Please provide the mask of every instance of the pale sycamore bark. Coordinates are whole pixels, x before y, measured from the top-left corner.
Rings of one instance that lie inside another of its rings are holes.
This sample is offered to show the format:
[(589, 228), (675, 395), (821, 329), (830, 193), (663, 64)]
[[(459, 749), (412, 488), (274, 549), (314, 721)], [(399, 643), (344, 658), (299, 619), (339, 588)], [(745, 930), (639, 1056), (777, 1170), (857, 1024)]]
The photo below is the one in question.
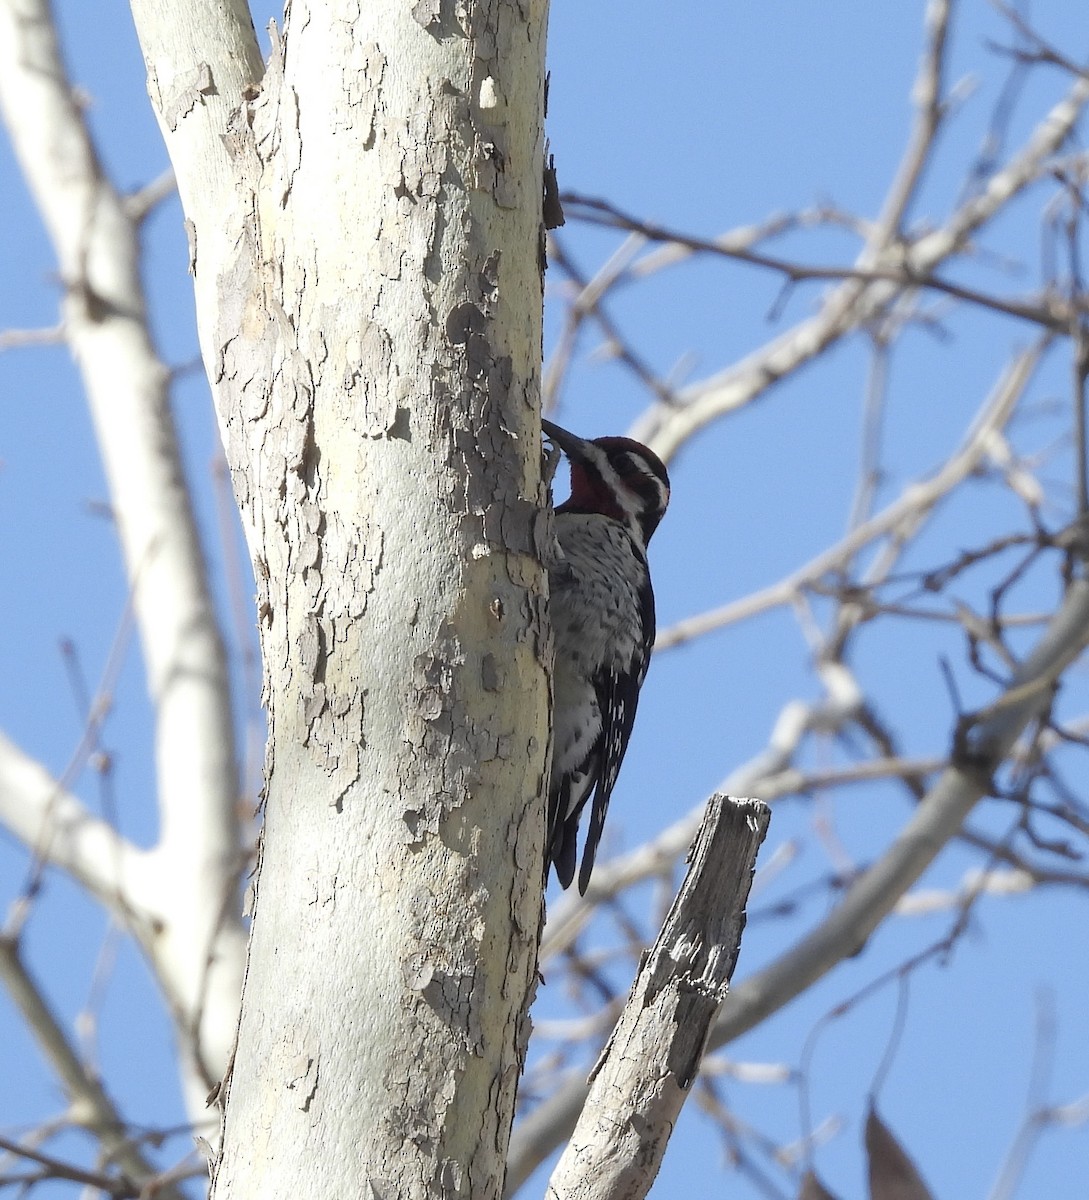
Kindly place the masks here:
[(264, 838), (236, 1061), (226, 1084), (224, 1142), (213, 1189), (221, 1196), (499, 1196), (534, 970), (540, 915), (548, 704), (538, 427), (544, 4), (294, 3), (264, 74), (243, 4), (132, 0), (153, 98), (176, 171), (192, 238), (201, 342), (258, 581), (269, 739)]

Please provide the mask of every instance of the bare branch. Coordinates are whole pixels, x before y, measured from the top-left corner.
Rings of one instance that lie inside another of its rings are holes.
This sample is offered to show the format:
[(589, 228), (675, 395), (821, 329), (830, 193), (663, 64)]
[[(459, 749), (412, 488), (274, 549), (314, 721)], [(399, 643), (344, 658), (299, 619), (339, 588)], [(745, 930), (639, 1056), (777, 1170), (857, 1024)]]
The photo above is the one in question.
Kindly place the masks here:
[[(1046, 708), (1052, 685), (1089, 643), (1089, 582), (1080, 579), (1071, 584), (1064, 601), (1034, 651), (1018, 669), (1003, 698), (989, 707), (987, 717), (972, 726), (960, 754), (929, 790), (890, 849), (856, 881), (832, 915), (777, 960), (735, 987), (708, 1045), (714, 1050), (733, 1040), (788, 1003), (845, 958), (858, 952), (872, 933), (960, 827), (977, 800), (987, 792), (992, 774), (1030, 720)], [(564, 1086), (521, 1122), (512, 1136), (508, 1181), (512, 1189), (520, 1185), (537, 1163), (572, 1130), (586, 1097), (586, 1087), (578, 1082)]]
[(149, 183), (124, 198), (123, 202), (127, 213), (134, 222), (141, 223), (165, 200), (177, 193), (177, 183), (172, 169), (167, 169)]
[[(604, 296), (642, 244), (642, 239), (634, 234), (595, 276), (593, 280), (586, 279), (566, 252), (562, 240), (555, 236), (551, 239), (552, 257), (556, 263), (580, 289), (571, 309), (570, 319), (576, 329), (581, 322), (579, 318), (589, 315), (599, 325), (606, 339), (606, 352), (622, 361), (643, 385), (663, 403), (672, 403), (672, 390), (626, 342), (621, 333), (603, 307)], [(546, 407), (554, 402), (555, 385), (567, 358), (566, 354), (556, 360), (556, 367), (546, 375), (543, 403)]]
[(896, 501), (851, 531), (846, 537), (776, 584), (715, 610), (682, 621), (659, 633), (656, 650), (671, 647), (718, 628), (751, 617), (770, 608), (791, 602), (803, 588), (814, 584), (829, 572), (844, 569), (851, 558), (870, 542), (891, 533), (906, 522), (917, 522), (930, 513), (938, 502), (973, 471), (990, 450), (995, 434), (1006, 426), (1040, 358), (1046, 341), (1020, 354), (1006, 372), (973, 421), (961, 448), (926, 482), (910, 484)]
[(918, 111), (908, 144), (869, 242), (871, 253), (877, 259), (891, 239), (899, 233), (904, 217), (915, 194), (931, 154), (944, 111), (943, 86), (947, 41), (952, 9), (952, 0), (928, 0), (925, 16), (927, 41), (913, 88), (913, 99)]
[(126, 925), (135, 899), (130, 893), (134, 881), (141, 876), (144, 853), (127, 842), (108, 823), (93, 815), (40, 765), (0, 733), (0, 821), (40, 858), (68, 872)]
[(63, 344), (65, 340), (65, 332), (62, 324), (47, 328), (35, 329), (13, 329), (0, 332), (0, 351), (12, 349)]
[[(818, 314), (804, 321), (720, 374), (678, 392), (678, 406), (656, 406), (636, 424), (631, 435), (649, 444), (667, 461), (684, 441), (717, 417), (739, 408), (766, 392), (772, 385), (824, 351), (849, 332), (862, 326), (886, 305), (901, 285), (887, 281), (871, 282), (848, 279), (829, 295)], [(981, 191), (960, 207), (943, 227), (922, 237), (906, 249), (896, 243), (888, 247), (889, 264), (875, 259), (869, 245), (855, 264), (864, 271), (901, 263), (913, 280), (924, 280), (933, 274), (940, 263), (964, 247), (971, 235), (1002, 210), (1009, 200), (1038, 178), (1050, 157), (1065, 143), (1089, 97), (1089, 82), (1081, 78), (1039, 124), (1019, 154), (989, 179)]]
[(1011, 56), (1021, 63), (1044, 63), (1056, 66), (1077, 77), (1089, 79), (1089, 70), (1085, 65), (1079, 64), (1061, 53), (1056, 47), (1044, 39), (1015, 8), (998, 0), (991, 0), (993, 7), (1009, 20), (1019, 34), (1033, 49), (1029, 51), (1019, 49), (1011, 51)]
[(766, 832), (771, 811), (762, 802), (711, 797), (705, 819), (693, 848), (690, 870), (659, 935), (643, 962), (626, 1005), (591, 1076), (590, 1094), (570, 1142), (550, 1181), (547, 1196), (605, 1200), (620, 1195), (636, 1200), (646, 1194), (657, 1173), (665, 1148), (700, 1062), (709, 1029), (727, 993), (739, 947), (756, 854)]
[(265, 69), (246, 0), (190, 0), (182, 6), (166, 0), (129, 0), (148, 71), (148, 90), (179, 180), (183, 209), (200, 236), (199, 252), (212, 268), (224, 258), (224, 246), (213, 244), (232, 236), (223, 217), (235, 209), (237, 173), (227, 136), (232, 117), (242, 106), (246, 92), (260, 83)]
[[(126, 1132), (124, 1123), (102, 1085), (87, 1072), (37, 985), (22, 962), (16, 939), (0, 935), (0, 977), (60, 1080), (70, 1101), (72, 1121), (84, 1127), (98, 1139), (107, 1158), (117, 1164), (135, 1184), (141, 1185), (159, 1177), (157, 1169), (149, 1163)], [(50, 1167), (53, 1172), (67, 1178), (76, 1177), (60, 1170), (58, 1164), (16, 1144), (4, 1142), (4, 1148), (31, 1158)], [(164, 1200), (186, 1200), (181, 1191), (167, 1184), (159, 1184), (154, 1194)], [(102, 1187), (101, 1178), (79, 1180)], [(136, 1194), (130, 1190), (122, 1194)]]
[(891, 848), (857, 881), (836, 911), (822, 925), (770, 967), (740, 984), (733, 994), (731, 1005), (712, 1038), (715, 1048), (726, 1043), (781, 1006), (847, 955), (857, 952), (874, 929), (958, 829), (977, 800), (988, 791), (990, 774), (1008, 753), (1026, 724), (1046, 706), (1053, 683), (1089, 642), (1089, 582), (1079, 580), (1071, 585), (1063, 604), (1032, 654), (1021, 665), (1003, 696), (972, 729), (964, 757), (953, 763), (932, 787)]
[[(891, 266), (825, 266), (802, 263), (754, 251), (736, 244), (729, 236), (712, 239), (698, 238), (628, 214), (609, 202), (565, 192), (563, 199), (575, 217), (589, 223), (622, 229), (641, 237), (665, 243), (666, 248), (681, 247), (693, 253), (714, 254), (779, 273), (790, 284), (812, 281), (840, 281), (897, 285), (897, 290), (926, 289), (951, 296), (995, 312), (1027, 321), (1054, 332), (1066, 331), (1072, 316), (1071, 306), (1058, 296), (1048, 293), (1027, 301), (992, 295), (940, 277), (932, 273), (918, 274), (913, 271), (908, 254)], [(679, 404), (670, 390), (664, 396), (660, 387), (643, 380), (662, 403)], [(620, 341), (616, 329), (609, 329), (611, 341)]]
[[(186, 485), (167, 394), (168, 375), (151, 342), (140, 272), (138, 230), (121, 197), (104, 175), (84, 117), (68, 80), (47, 0), (0, 0), (0, 104), (18, 157), (53, 244), (65, 290), (63, 324), (83, 378), (110, 487), (112, 509), (124, 553), (156, 717), (156, 759), (162, 842), (153, 855), (159, 875), (153, 910), (160, 932), (148, 949), (165, 988), (189, 1017), (201, 1007), (210, 971), (215, 1002), (206, 1006), (202, 1044), (208, 1060), (195, 1066), (200, 1080), (189, 1090), (195, 1116), (202, 1111), (207, 1082), (222, 1070), (234, 1032), (245, 942), (239, 917), (223, 920), (222, 899), (237, 886), (239, 830), (235, 811), (237, 783), (227, 666)], [(186, 5), (187, 20), (199, 20), (195, 7)], [(208, 14), (207, 37), (220, 25)], [(150, 926), (151, 911), (138, 914)]]
[(137, 1195), (137, 1188), (127, 1180), (115, 1179), (101, 1173), (88, 1171), (0, 1135), (0, 1150), (12, 1156), (38, 1164), (41, 1169), (32, 1176), (21, 1176), (14, 1178), (9, 1175), (0, 1175), (0, 1186), (10, 1186), (17, 1183), (28, 1188), (49, 1179), (62, 1179), (70, 1182), (79, 1183), (103, 1192), (117, 1200), (123, 1200)]

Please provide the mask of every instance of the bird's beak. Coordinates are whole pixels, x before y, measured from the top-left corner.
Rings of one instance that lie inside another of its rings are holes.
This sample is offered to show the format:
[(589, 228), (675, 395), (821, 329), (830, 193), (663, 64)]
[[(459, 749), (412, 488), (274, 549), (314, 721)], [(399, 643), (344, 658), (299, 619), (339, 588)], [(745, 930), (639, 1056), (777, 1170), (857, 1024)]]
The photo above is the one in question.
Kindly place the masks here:
[(542, 419), (542, 432), (571, 459), (578, 461), (586, 460), (586, 441), (560, 427), (546, 419)]

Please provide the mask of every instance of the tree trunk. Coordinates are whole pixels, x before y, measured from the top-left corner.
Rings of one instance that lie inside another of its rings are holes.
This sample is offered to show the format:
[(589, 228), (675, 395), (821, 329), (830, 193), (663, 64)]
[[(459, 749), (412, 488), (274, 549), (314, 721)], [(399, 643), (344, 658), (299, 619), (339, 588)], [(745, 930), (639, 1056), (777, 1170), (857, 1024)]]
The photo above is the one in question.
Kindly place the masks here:
[(223, 1144), (213, 1189), (222, 1196), (498, 1197), (534, 975), (541, 906), (543, 800), (548, 748), (548, 698), (538, 426), (544, 3), (486, 4), (293, 4), (264, 73), (244, 5), (133, 0), (152, 95), (174, 163), (191, 236), (202, 347), (257, 577), (269, 731), (264, 834), (236, 1059), (227, 1081)]

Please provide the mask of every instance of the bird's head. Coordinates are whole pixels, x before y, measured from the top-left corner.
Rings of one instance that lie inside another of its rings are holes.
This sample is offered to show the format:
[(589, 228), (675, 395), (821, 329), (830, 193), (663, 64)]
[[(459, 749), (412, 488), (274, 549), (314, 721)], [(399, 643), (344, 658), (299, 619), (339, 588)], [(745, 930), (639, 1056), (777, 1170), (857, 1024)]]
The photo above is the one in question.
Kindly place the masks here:
[(645, 547), (669, 505), (670, 488), (666, 468), (656, 454), (643, 444), (625, 437), (603, 437), (592, 440), (583, 439), (546, 420), (542, 420), (543, 433), (568, 457), (571, 477), (571, 495), (558, 511), (602, 514), (623, 523)]

